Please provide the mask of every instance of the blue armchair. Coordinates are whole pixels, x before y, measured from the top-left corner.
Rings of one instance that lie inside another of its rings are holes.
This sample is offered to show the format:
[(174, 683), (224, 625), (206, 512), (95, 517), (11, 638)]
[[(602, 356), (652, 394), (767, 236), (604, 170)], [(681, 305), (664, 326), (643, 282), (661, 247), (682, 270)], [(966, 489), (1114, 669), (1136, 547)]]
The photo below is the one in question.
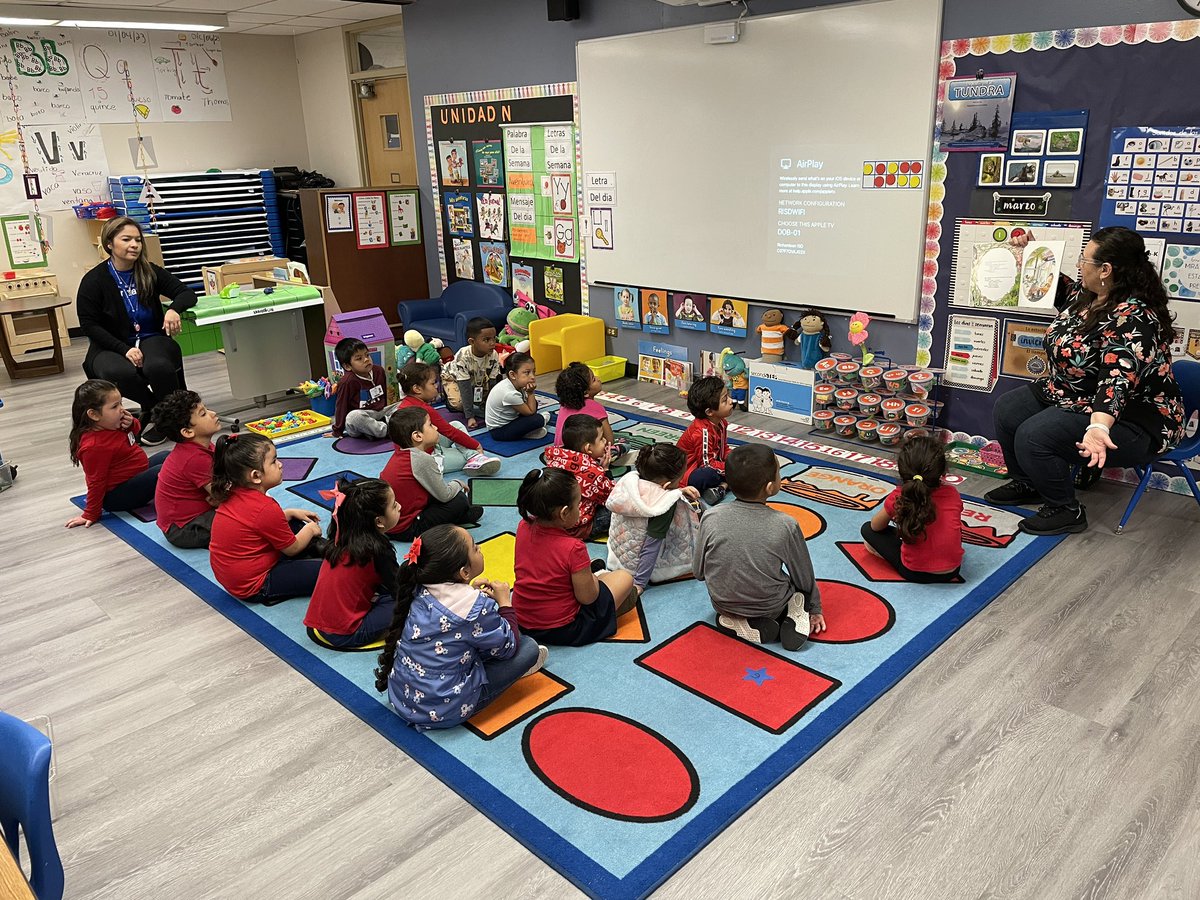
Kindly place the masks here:
[(507, 316), (513, 305), (512, 296), (503, 288), (474, 281), (460, 280), (449, 285), (437, 299), (403, 301), (396, 305), (403, 330), (417, 329), (428, 341), (437, 336), (452, 350), (466, 345), (466, 322), (472, 318), (480, 316), (490, 319), (499, 330), (505, 325)]

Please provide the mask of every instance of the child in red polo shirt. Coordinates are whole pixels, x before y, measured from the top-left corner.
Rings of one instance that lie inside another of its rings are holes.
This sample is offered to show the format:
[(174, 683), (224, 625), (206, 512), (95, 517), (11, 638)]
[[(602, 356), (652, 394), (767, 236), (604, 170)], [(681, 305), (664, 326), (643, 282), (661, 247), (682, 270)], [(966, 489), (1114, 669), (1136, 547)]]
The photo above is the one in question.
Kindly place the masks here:
[(540, 643), (565, 646), (583, 646), (614, 635), (618, 617), (635, 606), (637, 598), (631, 573), (623, 571), (595, 573), (603, 564), (598, 560), (595, 568), (584, 544), (568, 532), (579, 523), (581, 491), (575, 478), (560, 469), (534, 469), (526, 475), (518, 493), (518, 510), (521, 516), (516, 535), (514, 556), (515, 584), (512, 603), (521, 629)]
[(319, 519), (315, 512), (292, 508), (284, 509), (266, 493), (282, 482), (282, 468), (272, 440), (253, 432), (219, 436), (214, 447), (212, 495), (220, 504), (214, 519), (209, 548), (211, 567), (215, 578), (234, 598), (271, 605), (293, 597), (311, 595), (322, 560), (302, 557), (306, 552), (320, 556), (325, 549)]
[(500, 460), (483, 455), (481, 444), (459, 423), (448, 422), (431, 404), (438, 397), (437, 370), (432, 366), (416, 360), (404, 366), (398, 377), (401, 392), (405, 395), (398, 408), (418, 407), (425, 410), (440, 436), (434, 448), (430, 451), (440, 462), (440, 468), (444, 474), (465, 470), (469, 470), (473, 475), (488, 476), (495, 474), (501, 466)]
[(400, 519), (400, 507), (391, 488), (381, 479), (362, 479), (351, 482), (340, 482), (330, 494), (335, 503), (329, 533), (329, 542), (304, 621), (315, 643), (341, 649), (359, 648), (378, 641), (391, 625), (396, 601), (393, 596), (398, 568), (394, 547), (385, 535)]
[(941, 483), (948, 467), (942, 444), (930, 436), (919, 436), (905, 440), (896, 460), (901, 483), (885, 500), (883, 505), (860, 530), (868, 550), (886, 561), (908, 581), (927, 584), (952, 582), (960, 578), (960, 567), (964, 554), (962, 543), (962, 523), (963, 501), (955, 487)]
[(379, 476), (392, 488), (401, 509), (399, 521), (388, 533), (390, 538), (407, 542), (437, 524), (467, 524), (477, 522), (484, 512), (483, 507), (471, 505), (467, 495), (467, 483), (455, 480), (447, 484), (429, 451), (438, 441), (439, 435), (426, 410), (418, 405), (396, 410), (389, 421), (389, 436), (397, 448)]
[(687, 404), (695, 419), (676, 443), (685, 452), (687, 460), (683, 484), (700, 490), (702, 499), (709, 505), (714, 505), (723, 499), (727, 488), (724, 473), (727, 450), (727, 420), (733, 409), (733, 403), (728, 389), (719, 377), (707, 376), (697, 380), (688, 391)]
[(615, 485), (606, 469), (611, 457), (610, 445), (602, 430), (601, 424), (595, 417), (585, 414), (575, 414), (567, 417), (561, 428), (562, 446), (549, 446), (545, 452), (545, 465), (571, 473), (579, 484), (581, 492), (580, 519), (578, 525), (568, 531), (571, 536), (583, 540), (596, 539), (608, 533), (611, 515), (605, 504)]
[(159, 433), (176, 443), (161, 468), (155, 493), (157, 523), (169, 543), (177, 547), (187, 549), (208, 547), (216, 508), (208, 492), (212, 479), (213, 451), (212, 440), (221, 428), (216, 412), (206, 408), (197, 393), (178, 389), (157, 405), (152, 413), (155, 426)]
[(147, 505), (153, 499), (159, 471), (168, 454), (165, 450), (149, 459), (137, 443), (141, 428), (137, 420), (123, 407), (121, 394), (113, 383), (91, 378), (76, 389), (72, 407), (72, 428), (69, 438), (70, 457), (73, 463), (83, 468), (88, 489), (85, 510), (65, 523), (67, 528), (80, 526), (89, 527), (99, 520), (104, 510), (112, 512), (131, 511)]

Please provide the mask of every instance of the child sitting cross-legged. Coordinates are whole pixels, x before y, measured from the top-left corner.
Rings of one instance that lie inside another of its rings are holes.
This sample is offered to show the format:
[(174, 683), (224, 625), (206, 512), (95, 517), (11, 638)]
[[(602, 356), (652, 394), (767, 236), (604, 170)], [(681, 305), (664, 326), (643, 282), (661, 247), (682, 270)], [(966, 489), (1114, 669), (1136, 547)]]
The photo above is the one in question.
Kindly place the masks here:
[(929, 584), (952, 582), (958, 578), (964, 553), (962, 543), (962, 520), (963, 502), (956, 488), (941, 483), (947, 467), (946, 457), (941, 443), (930, 436), (916, 436), (903, 442), (897, 457), (900, 485), (887, 497), (872, 519), (862, 525), (861, 533), (869, 551), (887, 562), (909, 582)]
[(677, 442), (688, 458), (683, 483), (699, 490), (705, 503), (715, 505), (723, 499), (726, 493), (725, 460), (727, 452), (727, 420), (733, 409), (733, 403), (728, 389), (720, 377), (706, 376), (696, 380), (688, 391), (687, 404), (694, 419)]
[(719, 627), (755, 644), (780, 640), (785, 650), (798, 650), (811, 634), (825, 630), (820, 595), (804, 538), (795, 519), (765, 504), (780, 488), (779, 465), (774, 453), (762, 444), (748, 444), (736, 448), (729, 454), (725, 474), (736, 501), (707, 510), (701, 519), (694, 561), (694, 577), (706, 582)]
[(641, 448), (637, 456), (636, 470), (626, 474), (617, 481), (607, 502), (611, 517), (608, 545), (608, 567), (614, 570), (619, 567), (634, 572), (634, 584), (640, 593), (653, 581), (665, 581), (691, 574), (699, 524), (698, 504), (699, 494), (694, 487), (680, 487), (686, 464), (686, 455), (674, 444), (658, 443)]
[(377, 440), (386, 437), (388, 418), (397, 405), (387, 405), (387, 382), (385, 370), (373, 362), (369, 349), (365, 343), (355, 338), (344, 338), (335, 345), (334, 355), (344, 370), (335, 393), (335, 411), (332, 427), (332, 436), (339, 437), (343, 435)]
[(385, 534), (399, 521), (400, 509), (392, 489), (381, 479), (366, 478), (348, 482), (339, 482), (331, 493), (334, 505), (325, 554), (304, 621), (305, 626), (316, 631), (323, 641), (339, 649), (362, 647), (378, 640), (391, 625), (395, 603), (393, 593), (398, 567), (394, 546)]
[(608, 477), (607, 468), (611, 458), (609, 443), (602, 432), (600, 422), (589, 414), (576, 414), (568, 416), (562, 430), (563, 446), (549, 446), (545, 452), (545, 462), (547, 466), (568, 472), (576, 478), (581, 490), (580, 520), (578, 525), (568, 531), (571, 536), (584, 540), (599, 538), (609, 532), (610, 513), (605, 504), (613, 488), (613, 481)]
[(539, 439), (545, 436), (547, 419), (537, 412), (538, 406), (536, 394), (536, 367), (533, 359), (528, 353), (514, 352), (505, 361), (503, 370), (504, 378), (491, 390), (486, 403), (485, 420), (493, 439), (503, 441), (515, 441), (525, 439)]
[(157, 522), (167, 541), (179, 549), (208, 548), (216, 509), (209, 490), (212, 480), (213, 458), (213, 438), (220, 430), (221, 426), (215, 411), (207, 409), (197, 393), (186, 390), (178, 390), (169, 395), (154, 408), (152, 418), (158, 432), (176, 444), (160, 469), (154, 498)]
[(616, 632), (617, 617), (635, 606), (637, 597), (629, 571), (595, 572), (601, 564), (594, 565), (583, 543), (569, 533), (579, 523), (581, 490), (575, 478), (560, 469), (532, 469), (525, 477), (518, 493), (518, 510), (521, 517), (516, 536), (514, 558), (516, 580), (513, 603), (521, 629), (543, 644), (582, 646), (610, 637)]
[(471, 505), (467, 495), (467, 483), (460, 481), (445, 482), (431, 451), (438, 441), (439, 433), (432, 423), (428, 412), (419, 405), (395, 410), (389, 421), (389, 436), (397, 448), (385, 466), (380, 476), (392, 489), (401, 507), (399, 520), (387, 535), (394, 540), (409, 541), (426, 530), (440, 524), (465, 524), (478, 522), (483, 513), (483, 507)]
[(211, 493), (219, 505), (214, 519), (209, 547), (211, 567), (215, 578), (235, 599), (272, 605), (293, 597), (310, 595), (316, 582), (325, 545), (318, 516), (314, 512), (293, 508), (283, 509), (267, 492), (282, 483), (282, 466), (272, 440), (253, 432), (219, 436), (215, 444)]
[(376, 671), (376, 690), (387, 693), (394, 712), (418, 730), (455, 727), (486, 706), (520, 678), (538, 671), (546, 662), (548, 651), (518, 629), (507, 583), (480, 578), (485, 564), (479, 547), (463, 528), (443, 523), (415, 539), (397, 575), (394, 613)]
[(497, 329), (491, 321), (484, 317), (474, 317), (466, 323), (465, 334), (468, 344), (456, 352), (453, 359), (442, 367), (442, 379), (448, 408), (463, 412), (468, 428), (475, 429), (483, 417), (485, 405), (492, 389), (501, 378), (501, 365), (496, 351)]
[(432, 405), (438, 394), (437, 381), (437, 370), (431, 365), (416, 360), (404, 366), (398, 375), (399, 385), (404, 397), (398, 407), (402, 409), (413, 407), (424, 409), (440, 436), (434, 448), (430, 451), (439, 462), (443, 474), (469, 469), (474, 475), (486, 476), (495, 474), (501, 466), (500, 460), (486, 457), (482, 452), (481, 444), (470, 435), (460, 423), (447, 421)]

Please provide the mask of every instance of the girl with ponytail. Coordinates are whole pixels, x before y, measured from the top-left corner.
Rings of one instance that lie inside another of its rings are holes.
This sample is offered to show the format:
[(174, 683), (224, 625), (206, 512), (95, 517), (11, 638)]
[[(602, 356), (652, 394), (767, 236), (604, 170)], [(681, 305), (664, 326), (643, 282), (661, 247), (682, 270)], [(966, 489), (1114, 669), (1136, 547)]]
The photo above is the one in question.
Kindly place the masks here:
[(213, 523), (209, 548), (214, 578), (233, 596), (244, 601), (273, 605), (288, 598), (311, 595), (321, 564), (319, 557), (324, 548), (319, 519), (315, 512), (293, 508), (283, 509), (267, 492), (282, 483), (282, 468), (273, 441), (252, 431), (220, 436), (215, 443), (211, 493), (219, 505)]
[(941, 483), (948, 464), (941, 443), (932, 437), (920, 435), (907, 440), (902, 444), (897, 460), (900, 484), (886, 499), (870, 521), (862, 525), (861, 533), (869, 552), (883, 559), (908, 581), (925, 584), (950, 582), (960, 580), (959, 568), (963, 557), (961, 526), (962, 500), (955, 487)]
[(396, 577), (394, 613), (375, 672), (377, 692), (387, 692), (394, 711), (417, 730), (454, 727), (471, 717), (520, 678), (540, 670), (549, 652), (518, 630), (508, 583), (481, 578), (484, 566), (482, 552), (467, 532), (457, 525), (442, 524), (429, 529), (413, 541)]

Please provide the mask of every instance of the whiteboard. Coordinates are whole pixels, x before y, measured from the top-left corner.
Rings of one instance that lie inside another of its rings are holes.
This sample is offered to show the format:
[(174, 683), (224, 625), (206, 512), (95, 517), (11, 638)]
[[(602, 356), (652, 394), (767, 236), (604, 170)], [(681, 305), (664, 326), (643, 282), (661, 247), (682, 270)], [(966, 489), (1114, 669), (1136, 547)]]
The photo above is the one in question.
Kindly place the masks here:
[[(878, 0), (744, 19), (738, 43), (712, 46), (704, 42), (704, 25), (578, 42), (577, 49), (585, 214), (584, 232), (588, 281), (730, 296), (775, 304), (864, 311), (915, 322), (920, 291), (940, 38), (941, 0)], [(614, 177), (610, 203), (588, 203), (591, 175)], [(595, 238), (606, 209), (612, 209), (608, 248)], [(876, 164), (885, 166), (876, 188)]]

